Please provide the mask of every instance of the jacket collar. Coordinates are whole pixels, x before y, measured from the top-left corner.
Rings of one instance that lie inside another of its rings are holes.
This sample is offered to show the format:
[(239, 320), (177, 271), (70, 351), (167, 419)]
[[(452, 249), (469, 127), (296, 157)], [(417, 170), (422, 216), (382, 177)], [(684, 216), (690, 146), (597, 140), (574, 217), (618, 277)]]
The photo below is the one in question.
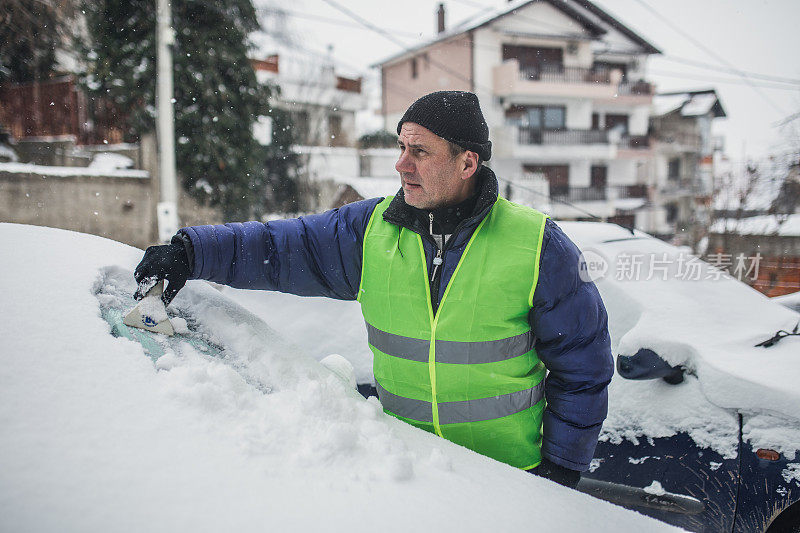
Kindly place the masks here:
[[(458, 226), (462, 229), (467, 228), (474, 229), (489, 212), (497, 200), (498, 196), (498, 181), (493, 171), (489, 168), (482, 165), (477, 174), (479, 193), (473, 212)], [(388, 222), (411, 230), (421, 235), (428, 235), (428, 229), (415, 214), (413, 209), (405, 202), (403, 189), (401, 188), (383, 214), (383, 219)]]

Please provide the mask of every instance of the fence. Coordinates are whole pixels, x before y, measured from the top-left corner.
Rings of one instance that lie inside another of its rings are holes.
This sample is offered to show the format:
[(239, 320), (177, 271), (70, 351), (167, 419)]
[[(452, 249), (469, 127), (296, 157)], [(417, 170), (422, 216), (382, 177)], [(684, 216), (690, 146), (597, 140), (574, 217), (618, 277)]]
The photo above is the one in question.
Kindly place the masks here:
[(593, 144), (607, 144), (609, 141), (608, 136), (608, 132), (604, 130), (544, 130), (532, 128), (519, 127), (519, 144), (568, 145)]
[(116, 110), (110, 101), (95, 99), (89, 99), (77, 85), (72, 75), (51, 80), (22, 84), (7, 84), (0, 87), (0, 124), (9, 130), (14, 138), (41, 137), (74, 136), (78, 144), (101, 144), (106, 142), (112, 144), (134, 139), (123, 139), (124, 125), (127, 117)]
[(586, 83), (607, 84), (611, 83), (610, 71), (605, 69), (592, 69), (576, 67), (566, 67), (559, 65), (541, 65), (541, 66), (520, 67), (520, 77), (524, 80), (529, 80), (558, 83)]

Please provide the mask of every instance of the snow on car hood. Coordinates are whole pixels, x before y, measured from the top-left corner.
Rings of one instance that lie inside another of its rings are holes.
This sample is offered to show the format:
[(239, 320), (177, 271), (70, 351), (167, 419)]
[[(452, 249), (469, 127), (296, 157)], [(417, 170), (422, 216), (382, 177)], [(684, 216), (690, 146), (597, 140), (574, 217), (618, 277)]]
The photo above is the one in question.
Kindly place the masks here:
[[(642, 348), (650, 348), (672, 365), (684, 365), (696, 378), (688, 376), (687, 383), (673, 387), (660, 382), (632, 382), (616, 376), (612, 385), (625, 400), (636, 398), (654, 403), (653, 408), (679, 426), (688, 424), (695, 431), (708, 431), (707, 424), (730, 437), (724, 455), (729, 455), (735, 443), (732, 420), (727, 420), (723, 411), (705, 405), (703, 415), (693, 419), (692, 411), (701, 408), (686, 402), (702, 403), (699, 392), (717, 407), (776, 417), (774, 424), (785, 423), (798, 428), (797, 411), (800, 398), (800, 337), (787, 337), (770, 348), (754, 347), (781, 329), (790, 331), (800, 322), (800, 315), (780, 305), (731, 276), (721, 275), (707, 263), (700, 261), (685, 251), (638, 231), (633, 235), (622, 227), (610, 224), (579, 222), (558, 222), (562, 228), (584, 253), (584, 257), (601, 265), (593, 275), (609, 312), (609, 321), (614, 355), (632, 355)], [(783, 445), (790, 457), (800, 444), (796, 431)], [(712, 442), (716, 439), (707, 435), (695, 440)], [(751, 267), (754, 260), (745, 258), (744, 267)], [(723, 258), (735, 265), (736, 258)], [(613, 431), (612, 418), (606, 425)]]
[[(230, 348), (225, 357), (205, 355), (186, 343), (153, 362), (138, 343), (111, 335), (108, 323), (103, 320), (97, 293), (133, 292), (131, 273), (143, 252), (106, 239), (61, 230), (0, 223), (2, 313), (0, 336), (3, 340), (0, 391), (0, 530), (139, 531), (373, 530), (379, 522), (384, 530), (434, 529), (438, 530), (523, 529), (534, 523), (549, 530), (576, 531), (660, 531), (672, 528), (485, 458), (384, 415), (375, 400), (365, 401), (331, 372), (285, 343), (264, 323), (203, 282), (190, 282), (172, 304), (210, 327), (215, 343)], [(530, 502), (547, 503), (548, 513)]]

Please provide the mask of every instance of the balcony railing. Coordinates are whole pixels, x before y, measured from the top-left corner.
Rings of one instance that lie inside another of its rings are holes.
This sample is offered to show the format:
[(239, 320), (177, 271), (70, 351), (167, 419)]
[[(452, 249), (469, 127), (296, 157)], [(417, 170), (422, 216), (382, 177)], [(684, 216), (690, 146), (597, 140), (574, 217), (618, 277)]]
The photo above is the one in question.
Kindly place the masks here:
[(634, 184), (636, 185), (614, 186), (609, 186), (609, 190), (613, 190), (617, 198), (623, 199), (630, 198), (637, 198), (648, 199), (648, 193), (647, 186), (643, 184)]
[(524, 67), (520, 67), (520, 79), (527, 80), (560, 83), (584, 83), (607, 84), (611, 84), (611, 78), (610, 71), (605, 69), (593, 69), (574, 67), (566, 67), (558, 65), (541, 65), (543, 66)]
[(594, 144), (607, 144), (609, 141), (608, 136), (608, 132), (604, 130), (546, 130), (524, 127), (519, 127), (519, 143), (526, 145), (571, 145)]
[(606, 189), (598, 187), (555, 187), (551, 185), (550, 190), (550, 195), (551, 199), (571, 202), (590, 201), (602, 201), (607, 199)]
[(623, 135), (620, 139), (619, 148), (630, 149), (646, 149), (650, 148), (650, 140), (648, 136), (641, 136)]
[(700, 151), (702, 144), (702, 137), (698, 134), (678, 132), (662, 132), (660, 133), (656, 133), (657, 139), (662, 143), (679, 145), (679, 146), (693, 150)]
[(642, 81), (637, 81), (635, 82), (624, 82), (619, 84), (618, 89), (618, 94), (623, 95), (653, 95), (653, 86), (649, 83)]

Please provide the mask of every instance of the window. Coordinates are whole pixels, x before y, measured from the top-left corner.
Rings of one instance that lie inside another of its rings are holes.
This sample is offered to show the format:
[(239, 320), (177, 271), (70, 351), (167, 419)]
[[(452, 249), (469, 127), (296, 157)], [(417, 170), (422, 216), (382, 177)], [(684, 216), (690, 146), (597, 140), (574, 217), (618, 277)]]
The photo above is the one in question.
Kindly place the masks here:
[(608, 130), (617, 129), (621, 129), (621, 133), (624, 135), (628, 133), (628, 123), (629, 119), (628, 115), (622, 114), (606, 114), (605, 119), (605, 129)]
[(416, 57), (411, 59), (411, 75), (412, 79), (416, 79), (418, 76), (418, 62)]
[(331, 146), (342, 146), (345, 144), (342, 129), (342, 117), (338, 115), (329, 115), (328, 119), (329, 129), (329, 135), (328, 144)]
[(549, 183), (550, 197), (564, 197), (568, 195), (569, 191), (569, 165), (523, 165), (523, 172), (530, 174), (543, 174)]
[(510, 59), (517, 59), (519, 63), (520, 69), (528, 79), (540, 80), (543, 73), (547, 73), (554, 74), (563, 72), (563, 50), (560, 48), (552, 48), (510, 45), (504, 44), (502, 48), (502, 58), (504, 62)]
[(513, 106), (506, 111), (506, 122), (510, 125), (514, 125), (534, 130), (564, 130), (566, 110), (564, 106)]
[(592, 188), (605, 189), (607, 184), (607, 166), (603, 165), (593, 165), (591, 168), (590, 181)]
[(680, 176), (680, 158), (671, 158), (668, 163), (668, 179), (674, 180), (678, 180)]
[(565, 126), (565, 107), (544, 107), (544, 129), (553, 130), (562, 130)]
[(303, 110), (304, 111), (296, 111), (292, 112), (293, 131), (295, 142), (302, 144), (309, 144), (309, 116), (307, 111)]
[(669, 225), (675, 223), (678, 215), (678, 209), (677, 204), (672, 203), (665, 205), (666, 211), (666, 221)]

